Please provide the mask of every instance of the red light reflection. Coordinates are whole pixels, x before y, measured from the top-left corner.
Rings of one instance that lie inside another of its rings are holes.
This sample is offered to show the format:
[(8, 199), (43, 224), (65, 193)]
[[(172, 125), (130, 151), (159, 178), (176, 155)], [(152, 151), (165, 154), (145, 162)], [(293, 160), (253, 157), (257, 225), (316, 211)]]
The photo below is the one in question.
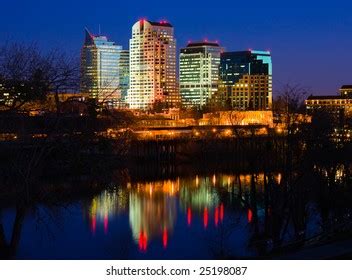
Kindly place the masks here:
[(251, 209), (248, 209), (247, 214), (247, 218), (249, 223), (251, 223), (253, 218), (253, 213)]
[(93, 234), (94, 235), (96, 231), (96, 216), (94, 215), (92, 216), (91, 227), (91, 231)]
[(108, 232), (108, 216), (106, 213), (104, 216), (104, 233), (107, 234)]
[(220, 221), (223, 221), (224, 217), (224, 206), (221, 202), (220, 209)]
[(164, 228), (162, 238), (163, 242), (163, 246), (166, 250), (168, 243), (168, 233), (166, 228)]
[(139, 238), (139, 247), (140, 251), (145, 252), (147, 249), (147, 237), (146, 233), (142, 230), (140, 233)]
[(205, 206), (203, 216), (203, 220), (204, 228), (207, 228), (208, 226), (208, 222), (209, 218), (208, 214), (208, 210)]
[(219, 218), (219, 208), (217, 207), (216, 206), (214, 214), (214, 218), (215, 226), (217, 227), (218, 226)]
[(190, 207), (188, 207), (187, 212), (187, 223), (189, 227), (191, 225), (192, 217), (192, 212)]

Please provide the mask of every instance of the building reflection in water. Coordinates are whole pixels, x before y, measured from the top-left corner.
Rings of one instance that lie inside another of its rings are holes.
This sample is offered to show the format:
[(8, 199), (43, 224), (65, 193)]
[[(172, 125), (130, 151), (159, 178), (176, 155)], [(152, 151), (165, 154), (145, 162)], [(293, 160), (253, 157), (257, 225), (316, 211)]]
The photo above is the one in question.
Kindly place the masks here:
[(222, 222), (224, 210), (223, 204), (220, 205), (219, 195), (215, 187), (217, 182), (217, 178), (215, 174), (210, 177), (202, 177), (196, 176), (195, 180), (193, 179), (188, 179), (183, 180), (180, 188), (179, 199), (180, 207), (184, 213), (186, 213), (188, 227), (192, 225), (192, 217), (195, 216), (202, 217), (203, 225), (204, 229), (208, 228), (210, 221), (214, 221), (215, 226), (218, 226), (220, 219)]
[(89, 221), (90, 225), (90, 229), (93, 235), (94, 235), (99, 228), (103, 228), (104, 234), (108, 234), (109, 228), (109, 220), (123, 211), (127, 209), (128, 205), (128, 196), (125, 190), (119, 188), (115, 188), (117, 189), (103, 191), (101, 194), (93, 198), (89, 206), (88, 213)]
[(168, 180), (164, 181), (149, 183), (137, 183), (131, 185), (129, 197), (129, 219), (134, 241), (135, 239), (141, 251), (146, 251), (149, 241), (156, 239), (160, 239), (163, 246), (165, 249), (167, 246), (170, 233), (172, 233), (176, 219), (177, 213), (177, 199), (176, 195), (179, 189), (179, 180), (173, 181)]
[[(128, 183), (126, 188), (118, 188), (112, 191), (105, 191), (91, 201), (89, 213), (91, 230), (93, 234), (101, 227), (106, 235), (109, 230), (109, 220), (123, 212), (128, 213), (130, 226), (135, 243), (141, 252), (146, 252), (151, 241), (159, 242), (162, 247), (166, 249), (170, 243), (170, 238), (173, 233), (178, 213), (181, 214), (183, 221), (188, 227), (199, 226), (199, 223), (194, 222), (195, 218), (202, 223), (203, 230), (207, 230), (211, 227), (217, 228), (224, 221), (225, 215), (225, 207), (224, 203), (221, 199), (221, 193), (239, 192), (248, 193), (251, 182), (251, 175), (213, 175), (209, 176), (197, 176), (190, 178), (139, 183)], [(263, 190), (264, 174), (256, 174), (256, 181), (257, 189), (259, 192)], [(253, 210), (243, 206), (248, 223), (252, 222), (254, 215)], [(280, 173), (275, 180), (281, 180)]]

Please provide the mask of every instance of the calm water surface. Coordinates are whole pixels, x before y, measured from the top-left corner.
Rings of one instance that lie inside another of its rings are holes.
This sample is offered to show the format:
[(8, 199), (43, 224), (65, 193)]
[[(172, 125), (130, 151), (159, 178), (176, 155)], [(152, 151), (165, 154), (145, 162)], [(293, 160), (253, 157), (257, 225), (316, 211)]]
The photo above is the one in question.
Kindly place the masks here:
[[(93, 197), (77, 199), (64, 205), (50, 206), (41, 205), (27, 213), (22, 224), (21, 234), (16, 256), (20, 259), (209, 259), (226, 257), (239, 258), (248, 258), (257, 256), (263, 246), (270, 248), (270, 240), (261, 240), (253, 237), (264, 224), (264, 215), (270, 215), (270, 209), (264, 209), (263, 174), (255, 174), (255, 192), (250, 190), (252, 175), (210, 174), (206, 176), (183, 177), (167, 180), (127, 183), (110, 187)], [(15, 218), (15, 210), (10, 208), (3, 211), (2, 218), (4, 222), (6, 238), (9, 240)], [(307, 231), (313, 234), (317, 229), (318, 220), (313, 217), (309, 222)], [(281, 174), (275, 174), (274, 179), (279, 182)]]

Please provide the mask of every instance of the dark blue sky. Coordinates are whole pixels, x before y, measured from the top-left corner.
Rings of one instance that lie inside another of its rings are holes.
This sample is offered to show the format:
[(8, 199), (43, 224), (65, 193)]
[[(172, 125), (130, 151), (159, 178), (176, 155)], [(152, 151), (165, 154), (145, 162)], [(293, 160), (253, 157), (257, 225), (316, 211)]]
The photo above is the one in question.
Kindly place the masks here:
[(133, 23), (143, 17), (152, 20), (166, 19), (174, 25), (178, 47), (182, 47), (190, 40), (204, 39), (217, 40), (228, 50), (262, 49), (272, 51), (273, 61), (274, 89), (277, 89), (280, 85), (288, 82), (300, 84), (311, 89), (314, 94), (334, 94), (341, 84), (352, 84), (352, 4), (349, 0), (321, 1), (274, 1), (240, 0), (207, 1), (181, 0), (167, 1), (153, 0), (149, 1), (113, 0), (80, 1), (76, 0), (47, 1), (37, 0), (28, 1), (22, 0), (1, 0), (0, 41), (7, 41), (35, 42), (45, 49), (60, 47), (71, 53), (79, 54), (84, 34), (83, 30), (86, 25), (93, 33), (97, 32), (100, 23), (102, 33), (127, 48)]

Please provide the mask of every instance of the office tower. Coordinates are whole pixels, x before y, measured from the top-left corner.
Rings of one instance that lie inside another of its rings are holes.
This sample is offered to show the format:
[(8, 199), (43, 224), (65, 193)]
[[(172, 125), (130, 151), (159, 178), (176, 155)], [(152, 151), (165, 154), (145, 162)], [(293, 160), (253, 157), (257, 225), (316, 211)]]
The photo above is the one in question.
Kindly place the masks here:
[[(81, 53), (81, 92), (89, 94), (90, 98), (94, 98), (98, 102), (110, 107), (118, 107), (123, 93), (126, 87), (126, 78), (120, 77), (120, 71), (126, 75), (126, 51), (123, 51), (121, 46), (117, 45), (113, 42), (108, 40), (106, 36), (98, 35), (92, 35), (86, 28), (85, 33), (85, 41)], [(125, 84), (120, 84), (122, 79)], [(119, 70), (122, 66), (122, 71)]]
[(127, 97), (129, 86), (129, 50), (121, 50), (120, 55), (119, 64), (119, 81), (121, 92), (121, 99), (123, 103), (127, 103)]
[(132, 39), (130, 39), (130, 87), (127, 98), (130, 108), (135, 109), (148, 109), (155, 108), (157, 104), (163, 104), (163, 106), (172, 107), (176, 105), (178, 101), (178, 96), (176, 86), (176, 42), (174, 38), (174, 30), (172, 25), (166, 21), (154, 22), (142, 19), (134, 24), (132, 28)]
[(201, 42), (197, 43), (189, 43), (186, 48), (181, 49), (180, 53), (179, 83), (181, 100), (184, 107), (202, 107), (207, 104), (211, 97), (217, 92), (218, 86), (219, 74), (220, 54), (222, 50), (218, 43), (208, 42)]
[(221, 54), (220, 68), (220, 77), (219, 94), (221, 97), (231, 108), (241, 110), (269, 110), (272, 106), (272, 65), (270, 52), (266, 51), (250, 51), (230, 52), (225, 52)]

